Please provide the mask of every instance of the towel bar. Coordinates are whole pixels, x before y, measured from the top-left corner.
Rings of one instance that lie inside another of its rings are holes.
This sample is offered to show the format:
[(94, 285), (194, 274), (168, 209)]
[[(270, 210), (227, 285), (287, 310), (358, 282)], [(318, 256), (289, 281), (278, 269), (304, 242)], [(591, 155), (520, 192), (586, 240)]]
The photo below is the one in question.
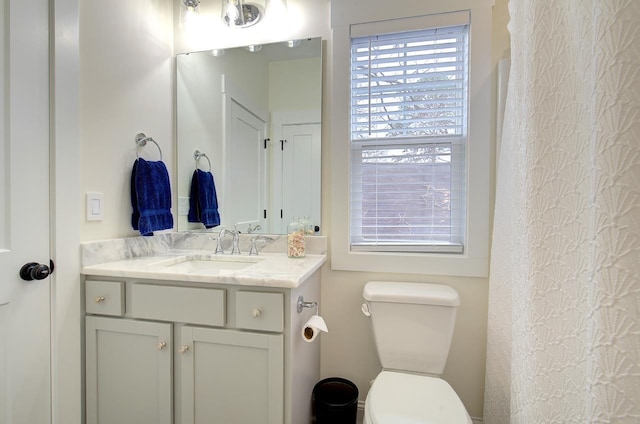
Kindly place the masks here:
[(138, 147), (138, 148), (136, 152), (136, 157), (139, 158), (139, 148), (142, 147), (146, 146), (147, 142), (149, 141), (155, 144), (159, 151), (160, 155), (160, 159), (162, 162), (162, 151), (160, 147), (156, 141), (151, 137), (146, 136), (144, 133), (138, 133), (135, 138), (135, 141)]
[(202, 158), (204, 157), (207, 161), (209, 166), (209, 172), (213, 171), (212, 170), (211, 162), (206, 153), (203, 153), (198, 150), (195, 150), (194, 153), (195, 164), (195, 168), (198, 169), (198, 161)]

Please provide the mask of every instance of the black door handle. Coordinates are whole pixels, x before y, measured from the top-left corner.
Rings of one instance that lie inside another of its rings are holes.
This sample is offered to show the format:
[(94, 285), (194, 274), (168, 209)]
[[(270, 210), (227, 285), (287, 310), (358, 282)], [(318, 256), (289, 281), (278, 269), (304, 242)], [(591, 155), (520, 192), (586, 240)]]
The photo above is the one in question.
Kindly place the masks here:
[(45, 265), (34, 262), (27, 263), (20, 268), (19, 274), (22, 279), (26, 281), (38, 280), (42, 280), (46, 278), (53, 272), (54, 267), (52, 261), (50, 261), (50, 266)]

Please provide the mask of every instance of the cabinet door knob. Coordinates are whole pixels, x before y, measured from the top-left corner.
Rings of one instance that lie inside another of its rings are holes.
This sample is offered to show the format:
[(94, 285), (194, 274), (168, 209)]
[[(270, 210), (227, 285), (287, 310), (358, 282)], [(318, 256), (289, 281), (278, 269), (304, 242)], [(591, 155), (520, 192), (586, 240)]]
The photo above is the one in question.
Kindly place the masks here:
[(99, 304), (100, 303), (104, 302), (106, 300), (105, 296), (98, 296), (97, 298), (96, 296), (95, 302)]
[(185, 354), (189, 349), (189, 346), (187, 345), (182, 345), (184, 346), (180, 346), (178, 350), (181, 354)]
[(257, 318), (261, 316), (262, 314), (262, 310), (258, 308), (257, 308), (253, 310), (251, 314), (253, 318)]
[(167, 343), (165, 342), (159, 342), (157, 345), (157, 349), (160, 350), (161, 350), (166, 347)]

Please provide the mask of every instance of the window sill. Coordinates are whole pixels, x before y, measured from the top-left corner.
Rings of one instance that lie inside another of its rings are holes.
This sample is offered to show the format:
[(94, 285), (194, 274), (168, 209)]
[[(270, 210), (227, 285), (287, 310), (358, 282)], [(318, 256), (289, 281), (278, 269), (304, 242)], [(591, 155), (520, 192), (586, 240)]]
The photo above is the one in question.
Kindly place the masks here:
[(331, 270), (370, 272), (402, 273), (413, 274), (458, 276), (471, 277), (488, 277), (489, 269), (489, 258), (475, 258), (460, 254), (426, 253), (357, 252), (337, 251), (333, 245), (331, 256)]

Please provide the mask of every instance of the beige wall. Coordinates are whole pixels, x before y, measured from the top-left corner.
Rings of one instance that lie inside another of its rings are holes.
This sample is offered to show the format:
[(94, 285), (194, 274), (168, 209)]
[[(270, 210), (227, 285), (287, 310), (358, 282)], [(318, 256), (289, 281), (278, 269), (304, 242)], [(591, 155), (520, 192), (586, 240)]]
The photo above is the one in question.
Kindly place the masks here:
[[(179, 13), (174, 13), (172, 0), (115, 0), (107, 2), (94, 0), (80, 2), (80, 91), (81, 193), (83, 205), (85, 191), (97, 191), (105, 194), (104, 220), (100, 222), (86, 222), (81, 211), (81, 241), (137, 235), (130, 226), (129, 178), (132, 163), (135, 158), (134, 136), (139, 131), (145, 132), (159, 142), (169, 170), (175, 175), (174, 138), (174, 41), (172, 37), (175, 28), (175, 52), (279, 40), (295, 36), (320, 36), (330, 40), (328, 0), (317, 1), (289, 0), (290, 10), (301, 17), (300, 23), (286, 32), (268, 32), (258, 25), (235, 38), (211, 38), (199, 46), (191, 45), (181, 30)], [(426, 281), (449, 284), (461, 294), (461, 303), (450, 357), (444, 375), (460, 395), (472, 416), (481, 417), (483, 400), (488, 280), (484, 278), (462, 278), (332, 271), (328, 265), (322, 269), (321, 311), (331, 331), (322, 336), (322, 376), (342, 376), (355, 382), (360, 389), (360, 399), (364, 400), (371, 380), (379, 371), (380, 366), (375, 351), (368, 320), (360, 311), (364, 283), (371, 280)], [(331, 132), (326, 100), (323, 112), (323, 229), (326, 236), (331, 219), (342, 219), (328, 216), (331, 209), (331, 166), (328, 136)], [(506, 0), (496, 0), (494, 11), (494, 65), (508, 47)], [(154, 155), (153, 146), (148, 146), (144, 155)], [(329, 68), (330, 57), (326, 56), (324, 72)], [(370, 0), (370, 7), (375, 7), (375, 3), (383, 0)]]

